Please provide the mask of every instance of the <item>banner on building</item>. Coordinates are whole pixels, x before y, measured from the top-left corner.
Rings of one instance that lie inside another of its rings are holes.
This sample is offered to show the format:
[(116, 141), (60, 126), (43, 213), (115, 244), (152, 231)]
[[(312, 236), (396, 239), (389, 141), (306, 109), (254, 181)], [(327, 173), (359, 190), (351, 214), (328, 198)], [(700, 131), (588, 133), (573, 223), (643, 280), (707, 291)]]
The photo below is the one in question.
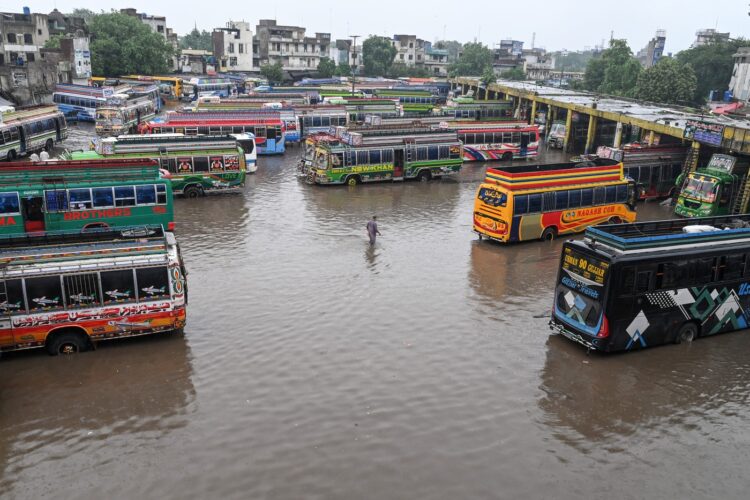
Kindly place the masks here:
[(683, 138), (690, 140), (694, 140), (700, 143), (718, 147), (721, 146), (723, 136), (724, 126), (719, 124), (709, 123), (696, 120), (687, 120)]

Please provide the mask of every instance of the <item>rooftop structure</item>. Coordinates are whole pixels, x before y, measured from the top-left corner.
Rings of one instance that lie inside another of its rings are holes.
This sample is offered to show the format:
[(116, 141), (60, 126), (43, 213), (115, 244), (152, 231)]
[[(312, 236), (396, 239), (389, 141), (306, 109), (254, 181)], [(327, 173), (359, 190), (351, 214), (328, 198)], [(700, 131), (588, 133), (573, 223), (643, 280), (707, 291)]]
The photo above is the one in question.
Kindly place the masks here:
[(691, 47), (693, 48), (711, 43), (720, 42), (727, 42), (730, 37), (730, 33), (728, 32), (725, 33), (719, 32), (715, 29), (704, 29), (696, 32), (696, 39)]
[(306, 31), (304, 27), (278, 25), (276, 20), (260, 20), (256, 28), (256, 35), (253, 48), (254, 66), (259, 67), (266, 64), (280, 63), (284, 70), (305, 70), (315, 72), (322, 57), (329, 57), (330, 53), (331, 38), (330, 33), (315, 33), (314, 37), (306, 36)]

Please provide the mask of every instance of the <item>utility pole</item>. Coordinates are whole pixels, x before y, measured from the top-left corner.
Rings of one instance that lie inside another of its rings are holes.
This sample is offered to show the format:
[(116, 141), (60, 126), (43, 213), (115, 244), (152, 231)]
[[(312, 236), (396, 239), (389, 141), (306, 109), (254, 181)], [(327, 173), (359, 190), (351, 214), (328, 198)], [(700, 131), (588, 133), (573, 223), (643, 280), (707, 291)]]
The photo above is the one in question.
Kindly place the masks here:
[(353, 56), (353, 64), (351, 68), (352, 84), (352, 88), (351, 93), (353, 97), (355, 93), (356, 66), (357, 68), (357, 50), (356, 41), (359, 36), (357, 35), (349, 35), (353, 40), (352, 50)]

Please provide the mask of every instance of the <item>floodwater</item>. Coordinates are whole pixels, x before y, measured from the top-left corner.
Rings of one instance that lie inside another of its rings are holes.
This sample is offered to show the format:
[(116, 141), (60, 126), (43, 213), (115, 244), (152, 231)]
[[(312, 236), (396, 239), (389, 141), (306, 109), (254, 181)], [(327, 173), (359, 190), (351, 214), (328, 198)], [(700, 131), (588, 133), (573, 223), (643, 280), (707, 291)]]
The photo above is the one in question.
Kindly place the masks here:
[[(262, 158), (243, 195), (176, 201), (178, 236), (189, 271), (190, 300), (186, 333), (102, 344), (95, 352), (52, 358), (41, 351), (11, 354), (0, 359), (0, 497), (13, 498), (487, 499), (492, 498), (747, 498), (747, 460), (750, 453), (750, 336), (744, 332), (622, 355), (591, 355), (565, 339), (550, 335), (547, 324), (561, 242), (534, 242), (505, 247), (477, 240), (470, 230), (473, 195), (485, 168), (467, 164), (457, 180), (350, 187), (310, 187), (295, 179), (296, 151), (281, 158)], [(373, 248), (368, 243), (364, 224), (376, 213), (382, 234)], [(652, 203), (639, 206), (641, 218), (668, 218), (669, 210)]]

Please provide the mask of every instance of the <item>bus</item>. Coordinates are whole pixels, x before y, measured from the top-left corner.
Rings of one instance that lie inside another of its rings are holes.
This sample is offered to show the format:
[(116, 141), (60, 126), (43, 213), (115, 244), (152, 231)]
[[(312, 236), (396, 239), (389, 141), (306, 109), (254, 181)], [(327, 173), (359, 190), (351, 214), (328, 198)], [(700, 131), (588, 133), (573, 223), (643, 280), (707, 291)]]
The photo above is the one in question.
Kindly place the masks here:
[(420, 130), (394, 135), (375, 135), (365, 136), (359, 133), (351, 133), (339, 128), (334, 131), (335, 135), (323, 134), (309, 137), (306, 141), (304, 156), (299, 168), (300, 175), (310, 184), (345, 184), (352, 186), (362, 183), (381, 181), (402, 181), (408, 179), (417, 179), (423, 181), (459, 173), (462, 163), (462, 146), (455, 133), (431, 130)]
[(303, 113), (299, 117), (301, 132), (302, 137), (308, 137), (315, 134), (328, 132), (331, 127), (348, 126), (348, 119), (349, 115), (343, 107), (334, 107), (337, 109), (313, 109)]
[(157, 111), (152, 97), (146, 96), (128, 100), (127, 96), (123, 96), (119, 100), (110, 99), (107, 104), (98, 108), (96, 112), (96, 116), (95, 131), (97, 135), (105, 137), (115, 135), (119, 135), (126, 132), (136, 132), (138, 126), (145, 121), (152, 119), (156, 116)]
[(17, 111), (0, 115), (0, 159), (7, 159), (12, 161), (21, 156), (44, 150), (51, 151), (54, 146), (66, 139), (68, 134), (67, 123), (63, 114), (54, 106), (41, 105), (26, 108), (22, 108)]
[(620, 148), (601, 146), (597, 148), (596, 155), (601, 158), (608, 158), (623, 162), (625, 175), (636, 181), (637, 191), (640, 199), (650, 199), (672, 197), (676, 190), (675, 182), (682, 172), (687, 155), (687, 147), (677, 144), (647, 146), (638, 144), (627, 144)]
[(438, 97), (428, 90), (420, 89), (413, 89), (406, 87), (398, 87), (391, 89), (373, 89), (373, 95), (383, 98), (398, 98), (405, 115), (431, 114), (438, 103)]
[(664, 344), (689, 342), (697, 338), (748, 328), (748, 319), (746, 311), (750, 310), (750, 239), (750, 215), (655, 221), (630, 224), (606, 225), (587, 228), (584, 240), (568, 241), (563, 246), (550, 326), (554, 331), (590, 349), (605, 352), (628, 351)]
[(0, 234), (15, 234), (67, 230), (85, 230), (104, 227), (117, 227), (148, 224), (159, 224), (170, 230), (174, 230), (173, 197), (170, 181), (163, 176), (157, 163), (150, 160), (97, 160), (91, 161), (15, 162), (0, 165)]
[[(188, 136), (172, 134), (155, 134), (113, 137), (103, 139), (96, 144), (95, 150), (89, 151), (68, 153), (67, 159), (76, 160), (127, 159), (149, 159), (159, 163), (162, 169), (168, 171), (173, 193), (182, 195), (187, 198), (196, 198), (207, 193), (222, 192), (220, 193), (237, 192), (244, 187), (246, 172), (246, 154), (240, 146), (237, 138), (230, 136)], [(250, 137), (248, 141), (251, 150), (247, 155), (253, 158), (253, 166), (255, 157), (254, 142)]]
[(748, 197), (748, 184), (747, 179), (750, 166), (747, 161), (739, 161), (736, 156), (721, 154), (712, 154), (708, 164), (684, 175), (680, 175), (676, 183), (681, 189), (675, 207), (675, 214), (684, 217), (703, 217), (708, 216), (746, 213), (750, 204)]
[(398, 117), (402, 116), (402, 109), (397, 98), (370, 98), (348, 97), (345, 96), (341, 97), (328, 97), (323, 100), (328, 104), (339, 106), (344, 106), (349, 116), (349, 121), (363, 121), (367, 115), (376, 115), (384, 117)]
[(219, 78), (194, 78), (189, 81), (193, 87), (193, 100), (206, 96), (212, 96), (227, 97), (231, 95), (233, 86), (234, 88), (235, 84), (231, 79)]
[(537, 239), (552, 240), (561, 235), (584, 231), (586, 227), (604, 222), (633, 222), (636, 218), (635, 206), (636, 198), (634, 182), (624, 177), (622, 164), (614, 160), (598, 159), (584, 163), (569, 163), (511, 166), (500, 169), (487, 169), (485, 181), (477, 188), (473, 217), (473, 229), (481, 239), (486, 238), (503, 243)]
[(168, 113), (166, 119), (153, 120), (142, 125), (141, 134), (179, 133), (190, 136), (211, 135), (252, 134), (255, 139), (257, 155), (268, 155), (283, 154), (285, 150), (285, 127), (278, 113), (269, 113), (261, 115), (237, 113), (204, 113), (188, 112), (186, 113)]
[(138, 83), (152, 82), (158, 84), (161, 95), (167, 99), (172, 100), (180, 100), (183, 95), (183, 81), (181, 77), (161, 76), (128, 75), (123, 78), (130, 82), (140, 82)]
[(539, 126), (513, 122), (478, 122), (446, 122), (440, 127), (457, 131), (459, 138), (464, 143), (464, 161), (490, 161), (497, 160), (510, 161), (514, 159), (524, 159), (537, 157), (539, 146)]
[(56, 84), (53, 96), (53, 101), (69, 121), (85, 121), (94, 122), (96, 118), (96, 109), (101, 106), (105, 105), (108, 98), (114, 95), (115, 91), (114, 87), (91, 86), (68, 84)]
[(63, 232), (38, 235), (0, 235), (0, 259), (3, 263), (0, 273), (0, 352), (45, 347), (50, 355), (72, 354), (90, 349), (93, 342), (165, 332), (180, 331), (186, 324), (187, 289), (186, 272), (175, 237), (160, 226), (143, 226), (130, 228), (99, 230), (88, 232)]
[(476, 100), (470, 97), (458, 97), (450, 101), (438, 111), (438, 114), (451, 118), (478, 121), (489, 120), (489, 121), (512, 120), (513, 114), (513, 103), (509, 100)]
[(285, 141), (287, 144), (292, 143), (299, 143), (301, 139), (299, 122), (299, 118), (295, 109), (291, 107), (286, 107), (279, 103), (266, 103), (260, 104), (242, 99), (230, 98), (225, 99), (219, 98), (209, 98), (205, 100), (199, 100), (192, 109), (196, 112), (220, 112), (243, 113), (262, 115), (266, 115), (270, 112), (278, 114), (285, 127)]

